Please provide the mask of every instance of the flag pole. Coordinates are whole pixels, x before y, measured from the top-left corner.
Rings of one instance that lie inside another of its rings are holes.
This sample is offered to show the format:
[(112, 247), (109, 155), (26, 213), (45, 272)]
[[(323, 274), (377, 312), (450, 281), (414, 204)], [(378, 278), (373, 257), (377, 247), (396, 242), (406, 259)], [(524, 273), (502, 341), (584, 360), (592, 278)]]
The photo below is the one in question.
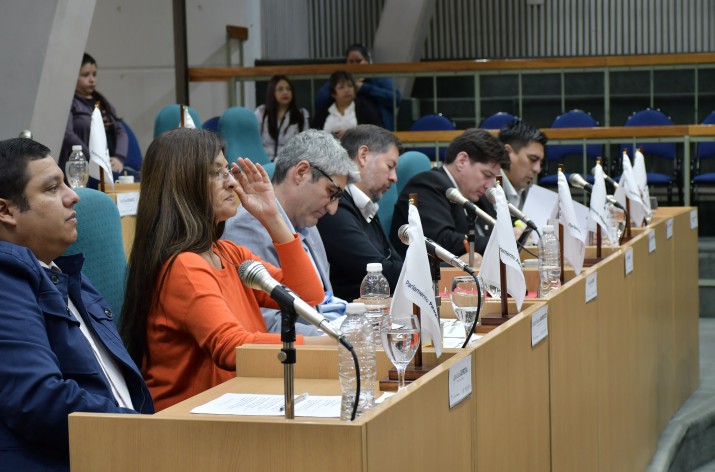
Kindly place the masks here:
[[(564, 282), (564, 231), (563, 224), (559, 222), (559, 247), (560, 251), (559, 255), (560, 261), (560, 281), (563, 286)], [(558, 172), (562, 174), (565, 170), (564, 164), (558, 164)], [(558, 210), (561, 212), (561, 209)]]
[(180, 128), (184, 128), (185, 126), (185, 121), (184, 117), (185, 109), (185, 105), (181, 104), (180, 105)]
[[(423, 364), (422, 353), (422, 342), (420, 342), (414, 357), (414, 368), (421, 368)], [(413, 313), (418, 319), (420, 323), (422, 327), (421, 311), (419, 306), (413, 303)], [(410, 193), (408, 199), (409, 197), (409, 205), (417, 206), (418, 202), (418, 195), (415, 193)], [(433, 273), (432, 265), (430, 264)]]
[[(596, 242), (597, 248), (596, 255), (597, 259), (601, 259), (602, 257), (602, 235), (601, 228), (600, 224), (596, 224)], [(601, 165), (602, 160), (600, 156), (596, 159), (597, 165)]]

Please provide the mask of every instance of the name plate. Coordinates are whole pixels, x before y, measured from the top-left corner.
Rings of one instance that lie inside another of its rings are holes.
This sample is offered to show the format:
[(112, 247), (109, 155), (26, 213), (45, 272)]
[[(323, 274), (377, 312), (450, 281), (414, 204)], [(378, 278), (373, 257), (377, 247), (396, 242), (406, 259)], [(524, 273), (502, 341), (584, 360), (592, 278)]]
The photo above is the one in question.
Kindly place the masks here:
[(697, 210), (692, 210), (690, 213), (690, 226), (691, 230), (696, 229), (698, 226), (698, 219)]
[(585, 302), (587, 303), (596, 298), (597, 296), (597, 272), (594, 272), (586, 277), (585, 286)]
[(535, 312), (531, 318), (531, 343), (532, 347), (536, 345), (548, 336), (548, 304)]
[(471, 356), (467, 356), (449, 368), (449, 405), (450, 409), (460, 403), (472, 394)]
[(652, 230), (649, 233), (649, 243), (648, 247), (649, 253), (651, 253), (655, 252), (656, 248), (656, 237), (655, 232), (656, 231)]
[(666, 237), (667, 239), (671, 239), (673, 235), (673, 220), (674, 219), (670, 218), (666, 221)]
[(633, 258), (633, 248), (629, 247), (626, 252), (625, 255), (625, 275), (627, 275), (633, 272), (634, 267)]
[(133, 216), (137, 214), (137, 210), (139, 197), (139, 192), (127, 192), (125, 193), (119, 193), (116, 195), (117, 201), (117, 206), (120, 216), (120, 217), (129, 216)]

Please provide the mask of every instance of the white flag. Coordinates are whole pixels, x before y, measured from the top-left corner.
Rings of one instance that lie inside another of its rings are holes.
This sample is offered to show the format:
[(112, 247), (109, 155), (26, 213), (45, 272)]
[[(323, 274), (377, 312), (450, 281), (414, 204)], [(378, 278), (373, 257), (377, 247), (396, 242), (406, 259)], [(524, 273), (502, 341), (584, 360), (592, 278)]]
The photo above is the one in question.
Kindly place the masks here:
[(105, 184), (109, 183), (112, 189), (114, 189), (114, 181), (107, 144), (106, 132), (101, 112), (98, 107), (95, 107), (92, 113), (91, 118), (89, 145), (90, 160), (89, 165), (89, 173), (91, 177), (100, 180), (100, 168), (104, 169), (104, 178)]
[(552, 213), (552, 220), (558, 216), (559, 222), (564, 228), (563, 234), (564, 238), (563, 245), (564, 259), (567, 260), (574, 269), (576, 275), (580, 274), (583, 265), (585, 245), (586, 232), (582, 230), (577, 219), (568, 183), (563, 172), (558, 172), (558, 189), (559, 199)]
[[(492, 231), (482, 259), (481, 268), (479, 274), (485, 284), (501, 287), (500, 268), (499, 260), (505, 264), (507, 287), (507, 293), (514, 298), (518, 310), (520, 311), (526, 292), (526, 285), (512, 226), (511, 218), (504, 192), (501, 186), (497, 184), (495, 194), (496, 224)], [(506, 296), (502, 289), (502, 296)]]
[(638, 187), (635, 178), (629, 157), (624, 151), (622, 160), (623, 166), (623, 170), (619, 184), (614, 195), (614, 197), (626, 208), (626, 196), (630, 201), (630, 206), (629, 210), (631, 222), (638, 227), (642, 226), (645, 216), (645, 211)]
[(187, 106), (182, 106), (183, 113), (184, 119), (184, 128), (196, 129), (196, 126), (193, 120), (189, 111), (189, 107)]
[(424, 236), (418, 211), (414, 205), (410, 204), (408, 214), (409, 227), (407, 231), (410, 242), (393, 296), (390, 313), (412, 313), (412, 303), (420, 307), (422, 336), (423, 341), (428, 338), (432, 340), (437, 357), (441, 356), (442, 350), (442, 337), (434, 295), (434, 291)]
[(617, 246), (616, 234), (612, 234), (610, 226), (608, 223), (609, 219), (609, 210), (606, 197), (607, 195), (603, 168), (598, 162), (594, 169), (594, 180), (593, 189), (591, 193), (588, 226), (588, 230), (595, 233), (598, 225), (602, 227), (602, 233), (606, 235), (613, 247)]
[(636, 184), (640, 192), (641, 198), (646, 214), (651, 213), (650, 198), (647, 180), (647, 175), (644, 156), (639, 149), (636, 149), (633, 165), (633, 173)]

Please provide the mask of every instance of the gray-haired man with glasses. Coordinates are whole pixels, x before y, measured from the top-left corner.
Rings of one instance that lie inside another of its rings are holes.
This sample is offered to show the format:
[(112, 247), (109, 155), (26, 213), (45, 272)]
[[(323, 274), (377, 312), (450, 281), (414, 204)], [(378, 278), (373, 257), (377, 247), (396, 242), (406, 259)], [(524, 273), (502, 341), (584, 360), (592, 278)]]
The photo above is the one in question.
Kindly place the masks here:
[[(343, 314), (346, 302), (333, 296), (329, 275), (329, 266), (322, 240), (315, 225), (322, 216), (335, 213), (346, 186), (354, 182), (358, 177), (357, 167), (337, 140), (330, 133), (309, 129), (297, 135), (289, 141), (276, 158), (272, 181), (278, 206), (290, 228), (301, 237), (303, 245), (323, 283), (326, 296), (323, 303), (317, 307), (327, 319), (334, 319)], [(279, 262), (275, 248), (267, 232), (261, 224), (243, 208), (239, 208), (237, 214), (226, 222), (223, 238), (247, 247), (264, 260), (278, 266)], [(280, 332), (281, 315), (278, 310), (263, 308), (263, 314), (269, 332)], [(310, 335), (320, 334), (313, 326), (299, 322), (296, 327), (297, 334)]]

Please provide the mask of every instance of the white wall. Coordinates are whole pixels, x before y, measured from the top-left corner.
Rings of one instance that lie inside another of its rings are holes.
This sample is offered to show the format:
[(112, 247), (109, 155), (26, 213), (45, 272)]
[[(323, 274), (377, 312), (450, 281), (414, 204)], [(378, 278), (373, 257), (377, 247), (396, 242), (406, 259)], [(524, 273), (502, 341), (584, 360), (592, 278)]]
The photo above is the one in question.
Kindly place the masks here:
[[(87, 50), (98, 62), (98, 90), (106, 96), (134, 131), (144, 153), (153, 137), (154, 118), (161, 108), (176, 101), (174, 68), (172, 2), (167, 0), (160, 2), (141, 0), (99, 0), (96, 7), (87, 44)], [(188, 61), (190, 66), (221, 66), (225, 64), (225, 26), (231, 24), (249, 28), (249, 40), (244, 46), (244, 64), (252, 65), (260, 50), (260, 5), (259, 0), (186, 0), (187, 15)], [(227, 85), (220, 83), (195, 83), (190, 86), (190, 102), (204, 121), (223, 112), (227, 102)], [(246, 95), (251, 98), (253, 91), (249, 88)], [(247, 106), (255, 106), (251, 101)]]

